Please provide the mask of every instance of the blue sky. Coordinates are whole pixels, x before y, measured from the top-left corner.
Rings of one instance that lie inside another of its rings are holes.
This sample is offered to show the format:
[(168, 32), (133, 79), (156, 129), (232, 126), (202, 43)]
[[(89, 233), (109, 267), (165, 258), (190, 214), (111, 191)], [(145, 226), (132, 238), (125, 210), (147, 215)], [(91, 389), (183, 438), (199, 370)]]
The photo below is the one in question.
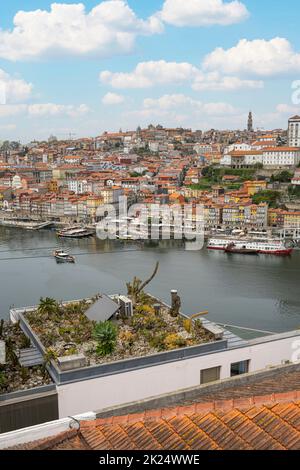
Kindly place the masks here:
[(142, 125), (161, 123), (168, 126), (184, 126), (196, 129), (219, 128), (244, 128), (248, 110), (253, 110), (256, 127), (270, 128), (285, 127), (289, 116), (299, 111), (297, 102), (292, 102), (291, 82), (300, 79), (300, 40), (298, 29), (300, 8), (298, 0), (277, 1), (265, 0), (246, 0), (234, 3), (229, 0), (127, 0), (92, 0), (56, 2), (55, 8), (46, 0), (11, 0), (0, 5), (0, 83), (6, 90), (6, 103), (0, 105), (0, 140), (7, 139), (27, 140), (46, 138), (53, 133), (62, 138), (71, 131), (80, 136), (95, 136), (106, 130), (130, 129)]

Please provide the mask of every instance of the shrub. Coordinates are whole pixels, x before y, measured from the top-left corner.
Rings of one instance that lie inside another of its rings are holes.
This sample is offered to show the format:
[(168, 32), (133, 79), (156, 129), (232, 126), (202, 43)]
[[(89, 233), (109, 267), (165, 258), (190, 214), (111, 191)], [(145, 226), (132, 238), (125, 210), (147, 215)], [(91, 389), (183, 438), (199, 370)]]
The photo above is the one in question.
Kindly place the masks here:
[(124, 348), (128, 348), (130, 349), (133, 345), (136, 338), (136, 335), (129, 331), (122, 331), (119, 336), (119, 340), (121, 341), (122, 345)]
[(23, 382), (25, 382), (30, 378), (30, 374), (28, 369), (25, 367), (21, 367), (20, 370), (20, 375)]
[(166, 349), (165, 342), (166, 337), (166, 333), (159, 333), (159, 334), (152, 336), (149, 340), (149, 342), (150, 346), (160, 351), (162, 351)]
[(58, 355), (57, 354), (55, 350), (51, 348), (47, 348), (45, 353), (44, 356), (44, 365), (50, 365), (51, 361), (53, 360), (57, 360)]
[(67, 356), (75, 355), (78, 354), (78, 351), (76, 347), (74, 346), (65, 351), (64, 355)]
[(44, 298), (42, 298), (40, 299), (40, 303), (38, 308), (38, 312), (42, 314), (47, 314), (45, 315), (49, 316), (53, 314), (56, 314), (58, 310), (58, 304), (56, 300), (48, 297)]
[(183, 338), (177, 334), (170, 334), (165, 338), (164, 343), (164, 344), (167, 350), (170, 350), (186, 346), (187, 345), (187, 341)]
[(106, 322), (101, 322), (97, 323), (94, 329), (93, 335), (98, 344), (96, 350), (97, 354), (101, 356), (105, 356), (111, 354), (115, 349), (117, 340), (118, 330), (117, 326), (113, 324), (113, 323), (109, 321), (104, 321)]
[(137, 305), (135, 309), (136, 314), (153, 314), (155, 313), (154, 308), (146, 304), (142, 304), (144, 305)]
[(132, 325), (134, 329), (138, 331), (146, 329), (147, 330), (159, 330), (166, 327), (167, 326), (164, 320), (155, 315), (155, 313), (150, 313), (152, 314), (135, 314), (132, 320)]
[(29, 338), (24, 334), (21, 337), (20, 344), (20, 348), (23, 349), (30, 348), (31, 344), (31, 342)]

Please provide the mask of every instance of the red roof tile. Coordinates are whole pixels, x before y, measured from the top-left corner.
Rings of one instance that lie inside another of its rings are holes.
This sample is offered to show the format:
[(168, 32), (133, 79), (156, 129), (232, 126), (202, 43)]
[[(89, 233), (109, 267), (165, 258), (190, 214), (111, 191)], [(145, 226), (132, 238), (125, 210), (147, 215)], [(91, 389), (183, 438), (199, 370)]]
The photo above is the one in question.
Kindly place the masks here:
[(80, 431), (71, 431), (43, 440), (21, 446), (17, 448), (36, 450), (49, 449), (80, 449), (103, 450), (158, 450), (162, 449), (171, 450), (252, 450), (269, 450), (300, 449), (300, 409), (299, 392), (292, 392), (264, 396), (225, 400), (200, 404), (194, 403), (189, 406), (179, 407), (145, 412), (137, 414), (99, 419), (92, 421), (82, 422)]

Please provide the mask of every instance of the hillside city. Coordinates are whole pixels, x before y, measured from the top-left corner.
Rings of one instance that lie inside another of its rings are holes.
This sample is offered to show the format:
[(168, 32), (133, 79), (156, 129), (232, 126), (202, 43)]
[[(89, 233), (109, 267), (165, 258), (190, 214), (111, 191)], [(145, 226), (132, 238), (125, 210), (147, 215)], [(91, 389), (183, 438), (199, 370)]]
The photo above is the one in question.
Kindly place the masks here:
[(283, 228), (300, 228), (300, 116), (291, 117), (288, 122), (288, 129), (254, 130), (254, 118), (250, 111), (246, 131), (220, 131), (212, 129), (206, 132), (180, 128), (165, 128), (160, 125), (130, 131), (106, 132), (94, 138), (84, 138), (59, 140), (54, 136), (43, 142), (33, 141), (26, 144), (16, 142), (2, 141), (0, 149), (0, 206), (2, 218), (26, 218), (37, 220), (89, 224), (97, 222), (97, 209), (104, 204), (117, 204), (121, 196), (127, 196), (129, 203), (140, 202), (147, 204), (203, 204), (206, 227), (214, 228), (228, 227), (264, 230), (268, 227)]

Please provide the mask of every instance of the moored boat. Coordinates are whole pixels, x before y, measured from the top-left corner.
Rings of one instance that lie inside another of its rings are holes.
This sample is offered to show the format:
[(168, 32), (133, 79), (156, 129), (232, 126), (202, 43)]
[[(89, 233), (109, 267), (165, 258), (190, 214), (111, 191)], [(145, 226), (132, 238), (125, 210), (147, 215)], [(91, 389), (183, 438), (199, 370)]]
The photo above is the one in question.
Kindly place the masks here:
[(61, 238), (85, 238), (90, 237), (94, 235), (94, 231), (93, 230), (89, 230), (83, 227), (72, 227), (70, 228), (61, 230), (57, 232), (57, 236)]
[(217, 239), (210, 239), (207, 245), (207, 249), (212, 250), (218, 250), (223, 251), (228, 253), (251, 254), (263, 254), (281, 256), (287, 256), (291, 255), (293, 251), (293, 247), (288, 247), (280, 240), (271, 239), (261, 240), (245, 240)]

